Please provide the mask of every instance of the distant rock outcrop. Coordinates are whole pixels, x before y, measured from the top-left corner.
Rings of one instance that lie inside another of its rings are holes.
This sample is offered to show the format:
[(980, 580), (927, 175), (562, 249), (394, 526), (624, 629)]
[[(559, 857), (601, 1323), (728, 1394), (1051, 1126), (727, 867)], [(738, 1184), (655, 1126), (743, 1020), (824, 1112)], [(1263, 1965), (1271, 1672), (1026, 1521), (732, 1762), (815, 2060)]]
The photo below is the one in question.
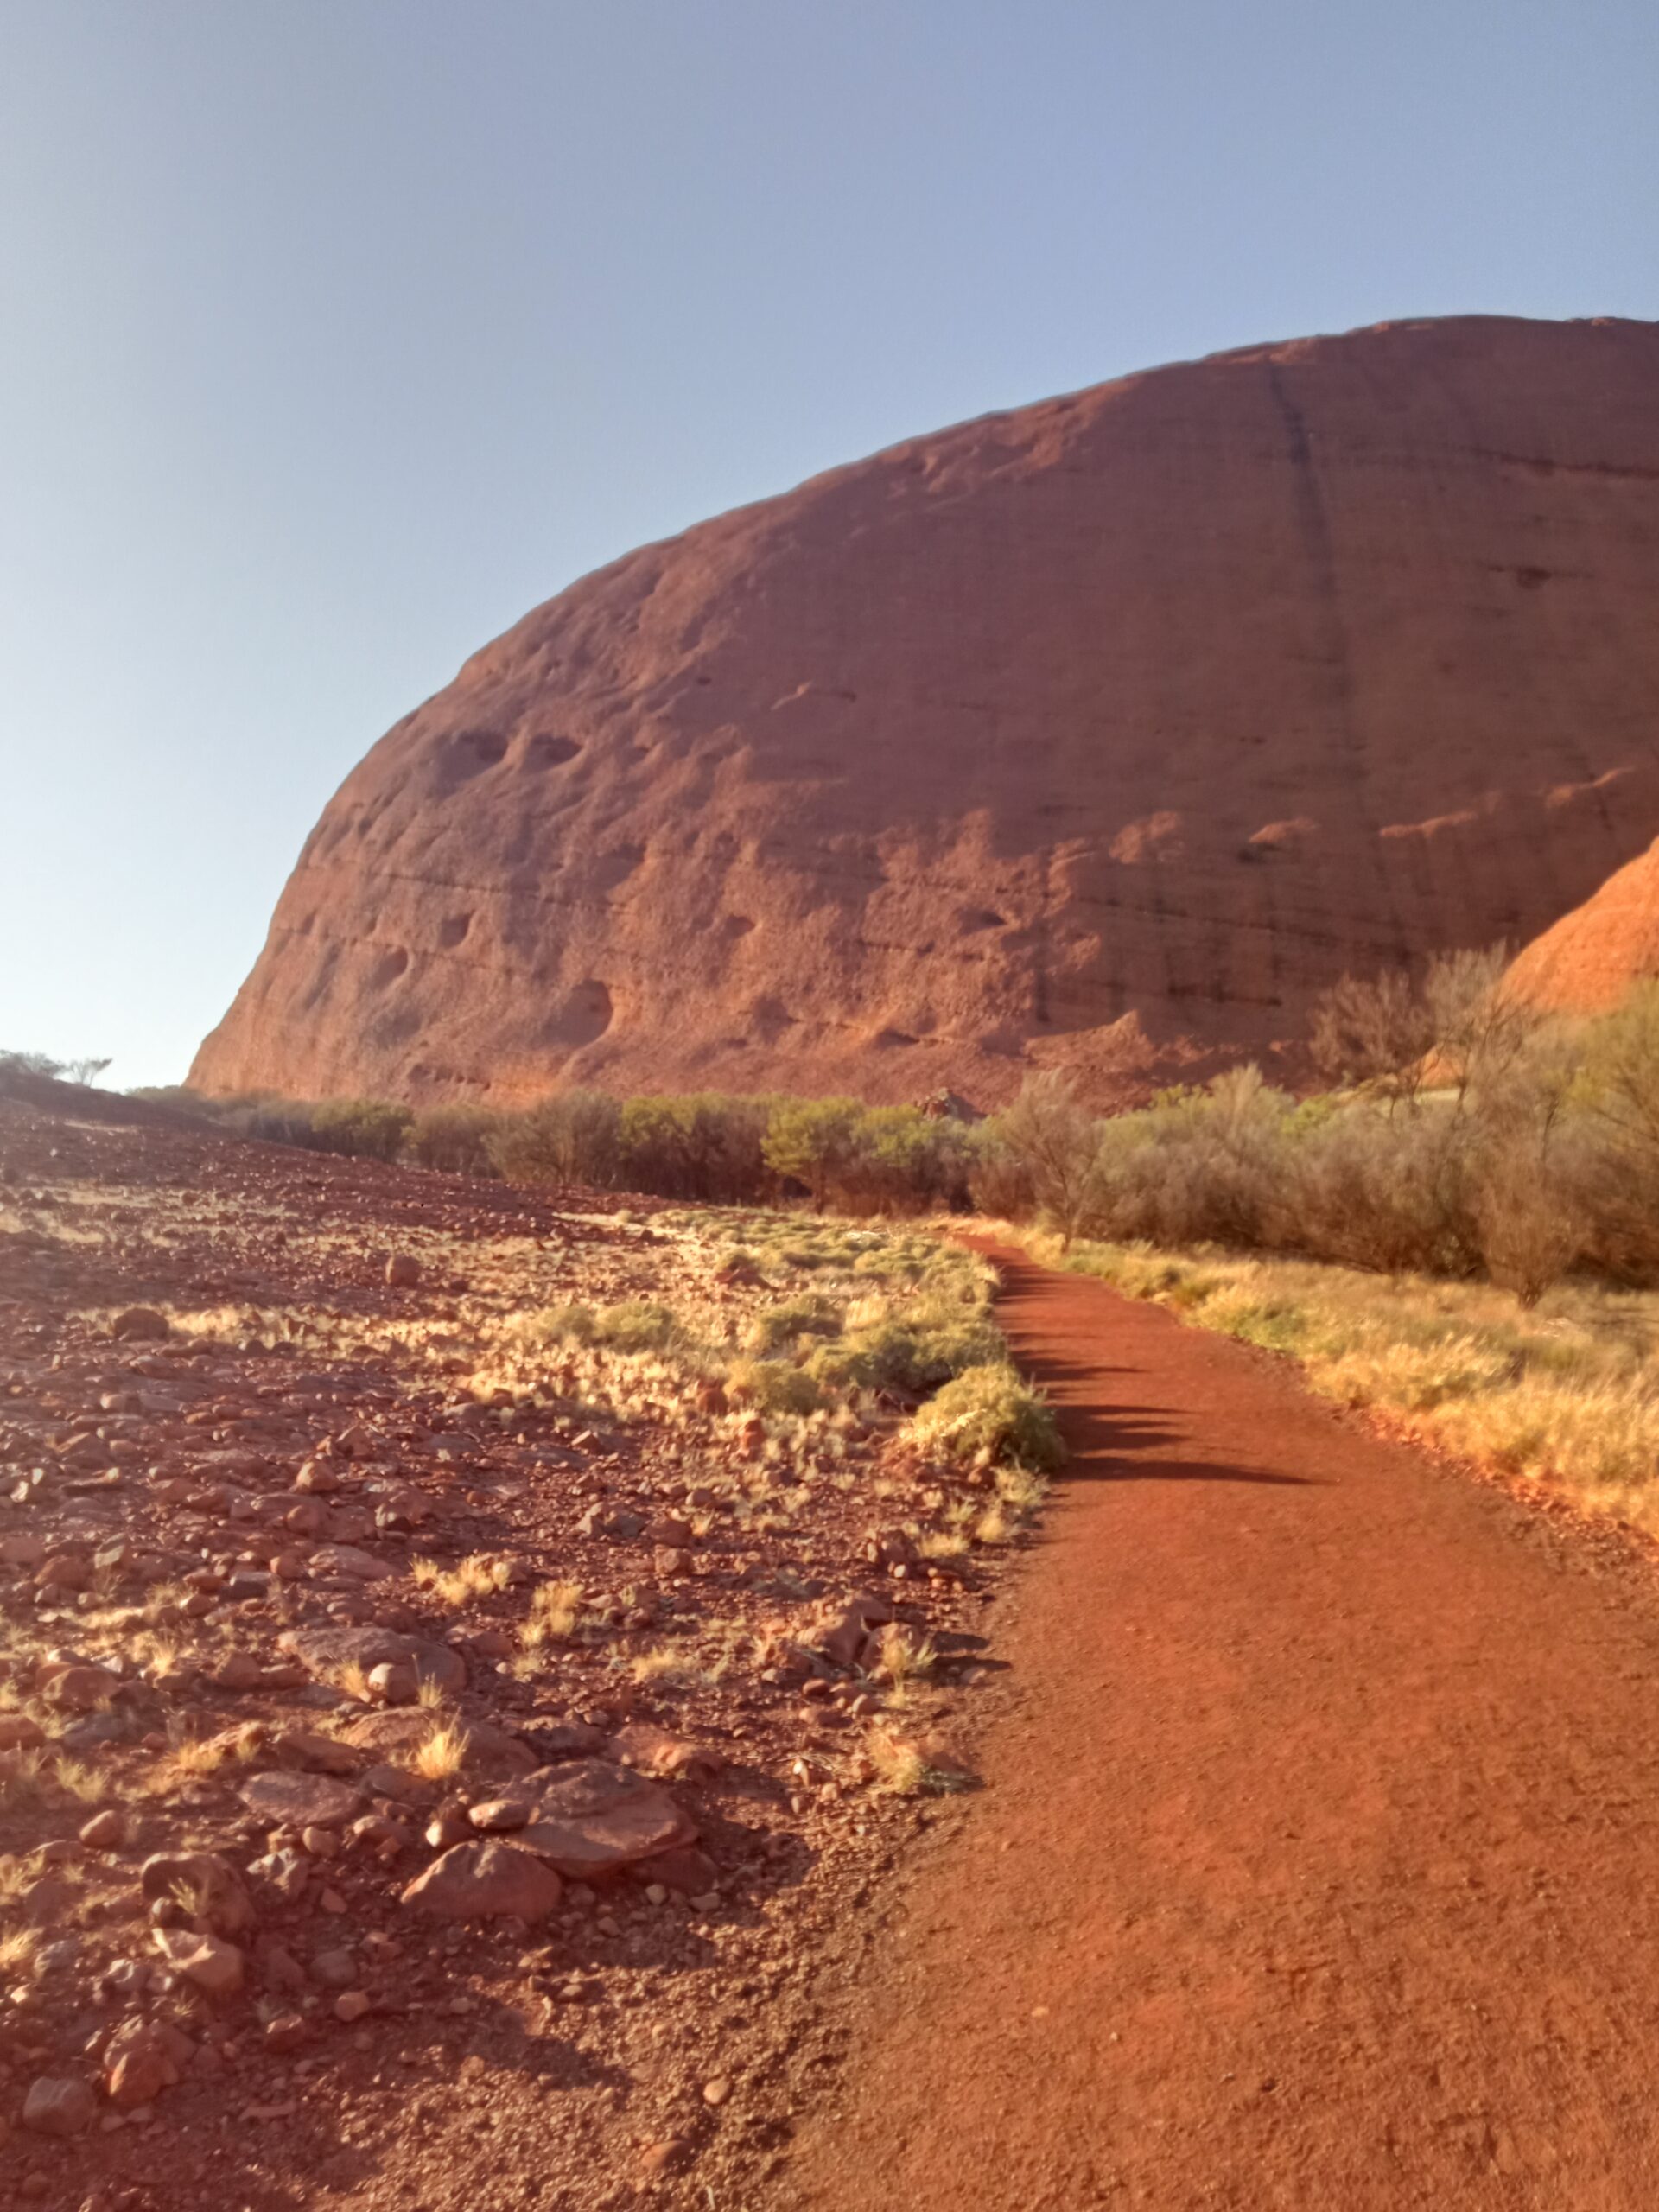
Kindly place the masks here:
[(1659, 325), (1474, 318), (1390, 325), (1177, 365), (922, 438), (626, 556), (529, 614), (377, 745), (327, 807), (282, 898), (264, 953), (192, 1071), (200, 1087), (521, 1099), (556, 1084), (848, 1090), (899, 1100), (947, 1089), (994, 1104), (1033, 1066), (1070, 1065), (1098, 1093), (1163, 1070), (1276, 1052), (1304, 1033), (1311, 998), (1346, 969), (1366, 972), (1452, 946), (1528, 941), (1581, 902), (1659, 834)]
[(1583, 904), (1562, 918), (1523, 950), (1510, 969), (1510, 986), (1535, 1006), (1564, 1013), (1599, 1013), (1617, 1005), (1637, 982), (1659, 977), (1659, 842), (1618, 871)]

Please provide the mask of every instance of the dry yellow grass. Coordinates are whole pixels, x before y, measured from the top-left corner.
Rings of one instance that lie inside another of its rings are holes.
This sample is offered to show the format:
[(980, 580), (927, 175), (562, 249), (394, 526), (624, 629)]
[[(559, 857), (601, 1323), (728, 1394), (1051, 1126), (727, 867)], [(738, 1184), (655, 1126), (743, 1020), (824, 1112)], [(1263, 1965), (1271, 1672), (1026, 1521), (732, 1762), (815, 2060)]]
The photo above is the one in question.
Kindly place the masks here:
[(421, 1556), (412, 1560), (410, 1573), (415, 1582), (442, 1603), (456, 1610), (496, 1593), (505, 1586), (507, 1571), (504, 1561), (480, 1553), (463, 1559), (454, 1569), (443, 1569), (436, 1560)]
[(17, 1980), (32, 1977), (36, 1968), (39, 1953), (44, 1942), (44, 1931), (37, 1927), (24, 1924), (0, 1935), (0, 1980)]
[[(1387, 1278), (1317, 1262), (1154, 1251), (1147, 1248), (1080, 1245), (1063, 1262), (1077, 1271), (1098, 1274), (1128, 1294), (1167, 1304), (1192, 1322), (1294, 1357), (1313, 1389), (1355, 1408), (1376, 1410), (1392, 1427), (1506, 1472), (1558, 1486), (1592, 1510), (1610, 1513), (1655, 1535), (1659, 1526), (1659, 1294), (1568, 1282), (1548, 1292), (1532, 1309), (1493, 1286), (1414, 1276)], [(1036, 1256), (1061, 1264), (1054, 1240), (1024, 1236)]]
[(959, 1529), (954, 1528), (947, 1530), (929, 1532), (922, 1536), (917, 1546), (923, 1559), (944, 1560), (963, 1557), (969, 1548), (968, 1536)]
[(938, 1650), (931, 1637), (915, 1638), (904, 1629), (895, 1625), (886, 1629), (880, 1640), (880, 1656), (878, 1669), (895, 1692), (902, 1694), (912, 1680), (931, 1675), (938, 1661)]
[(975, 1542), (983, 1547), (994, 1548), (1007, 1544), (1012, 1538), (1014, 1525), (1004, 1508), (1000, 1503), (987, 1509), (979, 1516), (975, 1524), (973, 1534)]
[(627, 1662), (627, 1669), (633, 1681), (640, 1685), (684, 1683), (700, 1679), (706, 1671), (691, 1651), (683, 1646), (667, 1644), (639, 1654)]
[(49, 1776), (50, 1758), (45, 1750), (33, 1749), (10, 1755), (4, 1770), (0, 1772), (0, 1807), (14, 1808), (37, 1803), (42, 1799)]
[(532, 1593), (527, 1618), (520, 1630), (521, 1641), (528, 1651), (537, 1649), (549, 1643), (567, 1640), (575, 1634), (581, 1621), (582, 1598), (582, 1586), (571, 1581), (540, 1585)]
[(438, 1723), (415, 1751), (412, 1763), (416, 1773), (428, 1781), (437, 1783), (446, 1782), (462, 1770), (471, 1740), (461, 1721), (452, 1719)]
[(55, 1761), (52, 1772), (52, 1780), (56, 1790), (82, 1804), (97, 1804), (108, 1794), (108, 1780), (98, 1770), (80, 1761), (60, 1758)]
[(430, 1711), (443, 1710), (448, 1703), (448, 1694), (435, 1676), (419, 1672), (416, 1676), (415, 1701), (417, 1707)]
[(882, 1729), (873, 1730), (866, 1738), (865, 1751), (875, 1770), (877, 1786), (888, 1796), (910, 1796), (920, 1794), (927, 1785), (928, 1768), (918, 1748), (893, 1737)]
[(172, 1744), (157, 1758), (150, 1776), (151, 1792), (164, 1792), (180, 1784), (217, 1774), (230, 1766), (245, 1764), (257, 1756), (260, 1745), (257, 1732), (252, 1728), (228, 1730), (211, 1737), (185, 1737)]
[(347, 1661), (333, 1671), (332, 1679), (334, 1687), (359, 1703), (366, 1705), (373, 1702), (373, 1694), (369, 1680), (368, 1671), (358, 1661)]

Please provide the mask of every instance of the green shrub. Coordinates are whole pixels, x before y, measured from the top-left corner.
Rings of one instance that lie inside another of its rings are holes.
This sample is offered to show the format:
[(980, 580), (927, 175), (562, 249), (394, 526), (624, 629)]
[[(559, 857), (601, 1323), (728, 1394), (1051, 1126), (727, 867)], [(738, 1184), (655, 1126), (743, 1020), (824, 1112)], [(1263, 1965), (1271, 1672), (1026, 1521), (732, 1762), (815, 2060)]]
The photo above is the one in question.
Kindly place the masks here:
[(822, 1409), (826, 1402), (823, 1392), (812, 1374), (785, 1360), (761, 1358), (741, 1358), (730, 1363), (726, 1375), (727, 1390), (736, 1402), (750, 1404), (762, 1414), (804, 1417)]
[(391, 1161), (398, 1156), (415, 1117), (410, 1109), (386, 1101), (359, 1098), (322, 1101), (310, 1109), (310, 1143), (315, 1148), (350, 1156)]
[(839, 1302), (820, 1294), (810, 1294), (761, 1310), (751, 1320), (743, 1336), (746, 1351), (762, 1356), (792, 1348), (803, 1337), (835, 1338), (841, 1332), (844, 1309)]
[(1052, 1471), (1064, 1463), (1065, 1449), (1050, 1408), (1042, 1397), (1007, 1365), (989, 1364), (970, 1368), (944, 1385), (912, 1418), (908, 1433), (923, 1447), (963, 1459), (987, 1459), (991, 1464), (1007, 1464), (1038, 1474)]
[(969, 1368), (996, 1362), (1002, 1350), (1001, 1336), (988, 1317), (963, 1313), (942, 1319), (911, 1319), (902, 1313), (849, 1331), (840, 1342), (824, 1346), (808, 1361), (809, 1370), (824, 1382), (842, 1387), (925, 1392)]
[(845, 1174), (854, 1158), (855, 1134), (863, 1109), (856, 1100), (846, 1096), (817, 1100), (791, 1099), (778, 1103), (770, 1116), (763, 1141), (764, 1160), (777, 1174), (802, 1184), (817, 1211), (823, 1210), (833, 1185)]
[(498, 1127), (498, 1116), (483, 1107), (454, 1103), (423, 1109), (416, 1114), (404, 1143), (404, 1156), (418, 1166), (442, 1173), (485, 1176), (494, 1172), (490, 1144)]
[(776, 1181), (764, 1154), (764, 1140), (772, 1108), (766, 1100), (708, 1093), (674, 1096), (638, 1096), (623, 1103), (620, 1128), (620, 1172), (625, 1186), (704, 1203), (742, 1203), (772, 1195)]
[(545, 1341), (586, 1344), (594, 1342), (598, 1324), (592, 1308), (580, 1302), (551, 1306), (525, 1317), (522, 1325), (527, 1332)]
[(621, 1108), (617, 1101), (603, 1093), (575, 1090), (556, 1095), (499, 1122), (488, 1139), (489, 1155), (499, 1173), (509, 1181), (533, 1185), (579, 1183), (603, 1188), (613, 1185), (620, 1160)]
[(683, 1335), (683, 1325), (670, 1306), (652, 1300), (628, 1300), (604, 1307), (594, 1316), (593, 1341), (610, 1350), (626, 1355), (663, 1351)]

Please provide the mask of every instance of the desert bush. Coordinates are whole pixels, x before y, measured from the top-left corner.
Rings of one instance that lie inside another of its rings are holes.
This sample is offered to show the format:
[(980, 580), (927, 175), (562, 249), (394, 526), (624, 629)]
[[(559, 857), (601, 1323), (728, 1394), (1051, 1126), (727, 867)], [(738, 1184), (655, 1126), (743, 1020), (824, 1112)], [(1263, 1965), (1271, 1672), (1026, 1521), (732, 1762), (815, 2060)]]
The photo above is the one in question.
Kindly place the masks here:
[(1567, 1106), (1575, 1147), (1571, 1173), (1586, 1225), (1586, 1250), (1595, 1265), (1620, 1281), (1659, 1281), (1659, 982), (1637, 985), (1620, 1007), (1586, 1027)]
[(498, 1173), (509, 1181), (534, 1185), (579, 1183), (603, 1188), (614, 1184), (620, 1155), (620, 1104), (607, 1094), (574, 1089), (552, 1096), (520, 1113), (503, 1119), (487, 1138), (488, 1154)]
[(762, 1141), (764, 1159), (774, 1173), (802, 1185), (817, 1211), (823, 1211), (832, 1186), (847, 1176), (855, 1159), (855, 1132), (863, 1111), (858, 1101), (845, 1096), (817, 1100), (785, 1099), (774, 1105)]
[(536, 1343), (587, 1344), (595, 1340), (596, 1318), (593, 1308), (582, 1302), (572, 1302), (547, 1307), (520, 1316), (515, 1325), (519, 1333)]
[(629, 1355), (664, 1351), (684, 1334), (683, 1325), (671, 1307), (653, 1300), (626, 1300), (599, 1309), (592, 1317), (591, 1341), (607, 1349)]
[(1478, 1268), (1480, 1254), (1478, 1232), (1472, 1217), (1470, 1160), (1474, 1126), (1442, 1106), (1410, 1115), (1389, 1114), (1362, 1102), (1332, 1117), (1304, 1137), (1287, 1156), (1287, 1173), (1275, 1197), (1271, 1241), (1276, 1247), (1363, 1270), (1390, 1274), (1414, 1272), (1466, 1275)]
[(839, 1302), (822, 1294), (812, 1293), (762, 1309), (753, 1316), (744, 1332), (743, 1343), (747, 1351), (764, 1356), (791, 1349), (804, 1337), (821, 1338), (836, 1338), (841, 1332), (844, 1309)]
[(965, 1149), (964, 1178), (970, 1205), (975, 1211), (993, 1219), (1023, 1220), (1032, 1217), (1037, 1206), (1033, 1177), (1025, 1160), (1002, 1138), (996, 1121), (989, 1121), (969, 1131)]
[(1491, 1142), (1483, 1147), (1472, 1178), (1471, 1212), (1480, 1254), (1489, 1281), (1516, 1294), (1523, 1306), (1531, 1306), (1568, 1271), (1584, 1248), (1587, 1229), (1580, 1190), (1548, 1152), (1517, 1138), (1506, 1143)]
[(969, 1368), (946, 1383), (912, 1416), (908, 1432), (920, 1446), (959, 1459), (1004, 1464), (1039, 1474), (1052, 1471), (1064, 1463), (1065, 1449), (1047, 1402), (1009, 1366), (994, 1363)]
[(632, 1097), (622, 1106), (620, 1129), (620, 1172), (626, 1186), (702, 1203), (753, 1203), (770, 1194), (776, 1184), (763, 1148), (772, 1110), (766, 1100), (710, 1094)]
[(46, 1054), (31, 1051), (0, 1050), (0, 1077), (10, 1076), (29, 1076), (49, 1079), (61, 1079), (67, 1072), (67, 1065)]
[(1056, 1070), (1027, 1076), (1016, 1103), (994, 1120), (993, 1136), (1019, 1166), (1028, 1182), (1035, 1205), (1059, 1232), (1065, 1248), (1088, 1221), (1096, 1192), (1097, 1123), (1078, 1102), (1071, 1077)]
[(320, 1101), (311, 1110), (309, 1142), (314, 1148), (350, 1156), (391, 1161), (397, 1158), (415, 1118), (410, 1109), (385, 1101), (364, 1098)]
[(486, 1175), (494, 1171), (490, 1146), (499, 1117), (488, 1109), (476, 1105), (453, 1103), (427, 1108), (416, 1114), (404, 1140), (404, 1156), (416, 1166), (455, 1174)]
[(829, 1175), (828, 1197), (838, 1211), (861, 1215), (897, 1216), (958, 1207), (967, 1203), (969, 1135), (965, 1124), (948, 1117), (931, 1117), (912, 1106), (888, 1106), (861, 1109), (853, 1123), (847, 1145)]
[(1502, 945), (1479, 951), (1459, 950), (1433, 957), (1418, 978), (1395, 969), (1366, 980), (1345, 976), (1316, 1002), (1309, 1047), (1313, 1065), (1331, 1084), (1363, 1090), (1393, 1103), (1414, 1100), (1427, 1086), (1450, 1087), (1461, 1097), (1472, 1085), (1500, 1079), (1541, 1025), (1540, 1014), (1502, 988), (1507, 951)]
[(827, 1399), (817, 1380), (806, 1370), (784, 1359), (741, 1357), (728, 1365), (725, 1385), (734, 1402), (750, 1406), (761, 1414), (805, 1417), (823, 1408)]
[(893, 1389), (923, 1394), (969, 1368), (996, 1360), (1001, 1348), (1000, 1335), (989, 1320), (963, 1315), (947, 1322), (922, 1323), (895, 1315), (850, 1331), (837, 1343), (825, 1346), (808, 1361), (809, 1370), (828, 1384), (871, 1389)]
[(1344, 976), (1316, 1002), (1309, 1046), (1313, 1065), (1330, 1084), (1368, 1089), (1390, 1098), (1411, 1097), (1421, 1087), (1427, 1056), (1434, 1040), (1433, 1017), (1421, 991), (1404, 971), (1393, 969), (1370, 979)]

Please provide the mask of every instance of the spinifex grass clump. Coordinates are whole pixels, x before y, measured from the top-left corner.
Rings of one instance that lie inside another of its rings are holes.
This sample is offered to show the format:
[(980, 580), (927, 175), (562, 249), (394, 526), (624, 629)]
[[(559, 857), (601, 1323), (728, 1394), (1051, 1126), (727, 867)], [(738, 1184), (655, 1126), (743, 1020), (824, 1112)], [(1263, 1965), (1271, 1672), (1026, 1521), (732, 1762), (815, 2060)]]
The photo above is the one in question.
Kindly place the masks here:
[(840, 1340), (814, 1353), (809, 1363), (812, 1372), (827, 1383), (869, 1389), (896, 1389), (914, 1393), (926, 1392), (969, 1368), (995, 1362), (1002, 1354), (1002, 1341), (986, 1306), (941, 1294), (918, 1294), (907, 1301), (876, 1300), (849, 1313), (849, 1326)]
[(1052, 1413), (1045, 1400), (1009, 1366), (988, 1364), (969, 1369), (942, 1387), (913, 1416), (909, 1432), (922, 1446), (954, 1459), (1010, 1466), (1038, 1476), (1054, 1471), (1065, 1462), (1065, 1449)]
[(597, 1308), (579, 1302), (549, 1307), (521, 1322), (524, 1332), (543, 1341), (597, 1345), (624, 1355), (663, 1351), (684, 1338), (686, 1331), (672, 1308), (658, 1301), (635, 1300)]

